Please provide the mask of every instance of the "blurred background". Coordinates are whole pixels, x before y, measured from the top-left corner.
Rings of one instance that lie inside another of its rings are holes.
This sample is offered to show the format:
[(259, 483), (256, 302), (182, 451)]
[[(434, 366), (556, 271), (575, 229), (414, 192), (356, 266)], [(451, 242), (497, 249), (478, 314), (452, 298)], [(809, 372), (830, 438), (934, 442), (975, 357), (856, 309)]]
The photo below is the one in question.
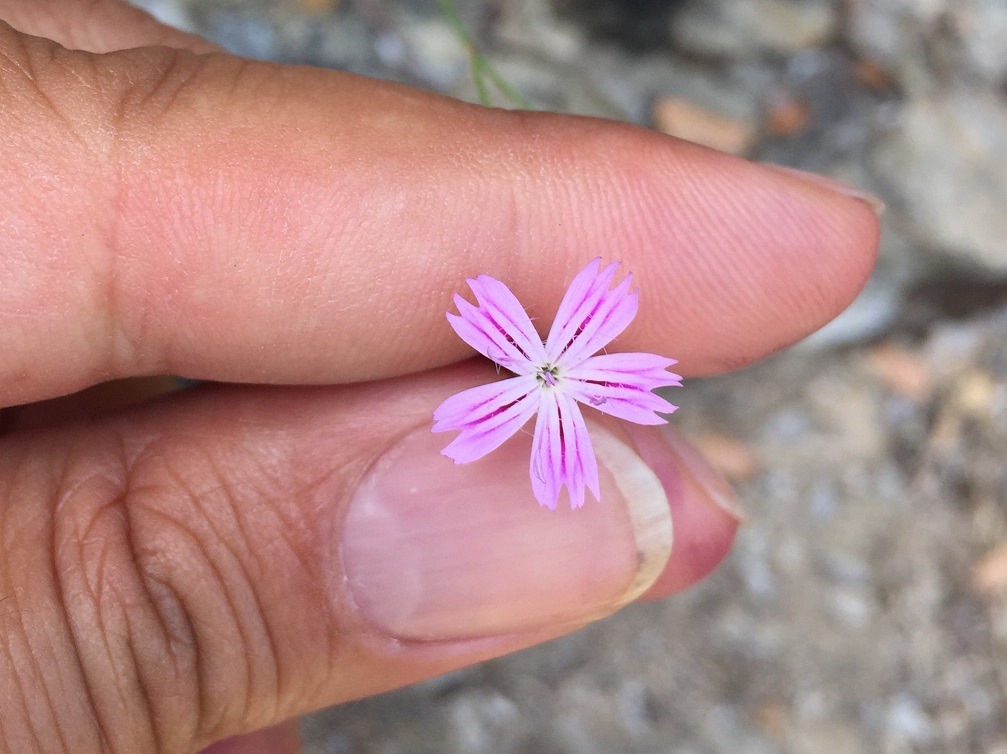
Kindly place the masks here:
[[(735, 485), (751, 516), (731, 557), (712, 578), (674, 601), (637, 606), (565, 639), (414, 687), (318, 714), (305, 721), (306, 750), (318, 754), (496, 754), (973, 752), (1007, 754), (1007, 4), (1004, 0), (458, 0), (458, 10), (485, 56), (535, 107), (626, 120), (745, 156), (823, 172), (871, 190), (887, 202), (880, 266), (863, 294), (845, 315), (797, 348), (737, 374), (690, 383), (675, 395), (681, 426)], [(476, 100), (465, 50), (433, 0), (134, 0), (169, 23), (201, 33), (240, 55), (350, 70)]]

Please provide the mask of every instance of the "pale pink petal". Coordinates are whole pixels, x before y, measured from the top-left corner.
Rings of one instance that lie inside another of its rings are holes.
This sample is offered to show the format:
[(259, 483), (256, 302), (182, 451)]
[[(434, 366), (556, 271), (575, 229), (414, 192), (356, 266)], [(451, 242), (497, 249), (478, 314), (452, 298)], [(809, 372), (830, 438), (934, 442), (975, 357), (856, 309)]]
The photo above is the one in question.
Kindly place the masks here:
[(557, 397), (564, 443), (564, 462), (563, 466), (566, 471), (566, 481), (569, 491), (571, 506), (574, 510), (584, 505), (584, 486), (592, 491), (596, 500), (600, 500), (600, 488), (596, 460), (588, 431), (581, 411), (575, 400), (560, 393)]
[(570, 368), (602, 349), (623, 331), (635, 317), (638, 307), (638, 294), (629, 291), (633, 276), (628, 276), (614, 289), (608, 289), (619, 263), (614, 263), (599, 271), (597, 260), (576, 277), (563, 302), (546, 342), (546, 352), (549, 362)]
[(673, 414), (677, 407), (654, 393), (626, 387), (570, 381), (564, 388), (571, 397), (604, 413), (642, 425), (656, 425), (668, 423), (666, 419), (658, 414)]
[(586, 268), (576, 275), (564, 295), (546, 341), (546, 353), (554, 359), (578, 331), (579, 325), (597, 305), (601, 298), (610, 286), (613, 277), (618, 267), (618, 263), (612, 263), (601, 270), (601, 258), (596, 258)]
[(480, 305), (492, 319), (503, 327), (519, 349), (533, 362), (541, 365), (545, 360), (545, 348), (541, 337), (535, 329), (526, 311), (515, 296), (505, 284), (487, 275), (481, 275), (468, 282)]
[(588, 359), (567, 374), (564, 388), (568, 395), (605, 413), (640, 424), (663, 424), (667, 421), (657, 413), (673, 413), (677, 407), (650, 391), (660, 387), (680, 385), (680, 376), (666, 370), (676, 361), (651, 354), (632, 353), (599, 355)]
[(531, 453), (530, 474), (534, 496), (540, 504), (551, 510), (555, 510), (562, 482), (561, 464), (562, 460), (559, 412), (554, 391), (543, 391), (535, 426)]
[(615, 382), (637, 386), (647, 390), (663, 387), (681, 385), (681, 376), (667, 370), (678, 361), (650, 353), (615, 353), (592, 356), (566, 373), (570, 377), (584, 381), (607, 382)]
[(518, 374), (528, 374), (534, 371), (536, 365), (544, 363), (545, 352), (544, 347), (527, 314), (514, 295), (503, 283), (484, 274), (468, 282), (480, 306), (474, 306), (456, 293), (454, 300), (460, 314), (448, 314), (448, 320), (459, 336), (476, 350), (500, 365)]
[(497, 448), (518, 431), (532, 416), (538, 408), (537, 381), (533, 375), (521, 376), (468, 389), (445, 400), (434, 413), (434, 432), (461, 430), (459, 435), (441, 453), (458, 463), (465, 463), (476, 460)]
[(555, 509), (562, 487), (567, 486), (572, 508), (582, 507), (584, 500), (585, 486), (592, 491), (596, 499), (601, 499), (596, 461), (584, 420), (577, 404), (559, 391), (543, 391), (541, 404), (534, 435), (531, 460), (531, 479), (534, 494), (539, 503), (551, 509)]

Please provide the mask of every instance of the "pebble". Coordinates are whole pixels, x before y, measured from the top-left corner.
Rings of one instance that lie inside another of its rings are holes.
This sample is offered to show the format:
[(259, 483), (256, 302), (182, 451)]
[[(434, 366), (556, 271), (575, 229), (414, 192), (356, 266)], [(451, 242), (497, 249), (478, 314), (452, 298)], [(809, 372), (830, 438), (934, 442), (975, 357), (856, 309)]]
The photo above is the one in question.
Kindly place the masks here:
[(981, 594), (986, 596), (1007, 595), (1007, 541), (996, 546), (973, 565), (971, 586)]
[(876, 169), (891, 189), (893, 205), (911, 222), (918, 239), (943, 267), (990, 279), (1005, 279), (1007, 270), (1007, 193), (1007, 101), (988, 92), (961, 89), (947, 95), (906, 102), (894, 127), (882, 138), (874, 151)]
[(695, 55), (741, 58), (764, 52), (786, 55), (821, 44), (833, 34), (838, 24), (838, 6), (830, 0), (686, 0), (685, 5), (673, 14), (671, 38), (679, 48)]
[(979, 81), (992, 86), (1002, 85), (1007, 75), (1007, 3), (999, 0), (860, 0), (848, 0), (847, 32), (854, 46), (864, 54), (900, 69), (900, 76), (913, 92), (931, 91), (936, 83), (952, 75), (966, 82)]
[(708, 431), (691, 438), (694, 445), (699, 449), (714, 468), (730, 481), (744, 481), (750, 479), (759, 468), (759, 463), (755, 452), (750, 446), (739, 438), (713, 431)]
[(887, 341), (873, 347), (870, 352), (870, 367), (875, 376), (889, 389), (900, 395), (921, 403), (931, 394), (933, 382), (929, 369), (922, 355)]
[(653, 119), (657, 129), (669, 135), (731, 154), (743, 155), (750, 151), (755, 137), (755, 129), (752, 123), (709, 110), (687, 100), (663, 97), (655, 101), (653, 108)]

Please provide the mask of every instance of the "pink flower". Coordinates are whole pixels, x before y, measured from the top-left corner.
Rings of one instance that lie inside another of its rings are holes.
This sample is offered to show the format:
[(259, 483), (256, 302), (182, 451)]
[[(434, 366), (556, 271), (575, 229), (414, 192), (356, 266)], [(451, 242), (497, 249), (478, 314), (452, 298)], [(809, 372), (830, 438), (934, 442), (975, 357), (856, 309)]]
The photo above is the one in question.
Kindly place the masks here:
[(531, 457), (531, 483), (536, 500), (554, 510), (562, 487), (567, 485), (572, 509), (583, 506), (586, 486), (600, 500), (597, 464), (579, 404), (583, 402), (602, 412), (640, 424), (653, 425), (667, 423), (657, 412), (672, 413), (677, 408), (651, 391), (658, 387), (680, 385), (680, 376), (666, 371), (676, 360), (645, 353), (594, 354), (603, 349), (630, 324), (638, 310), (638, 293), (629, 291), (631, 275), (611, 289), (618, 262), (602, 268), (598, 258), (574, 278), (561, 303), (557, 315), (544, 344), (515, 295), (502, 282), (485, 275), (467, 281), (480, 306), (475, 307), (456, 293), (454, 300), (460, 314), (447, 313), (453, 330), (471, 347), (517, 376), (463, 391), (444, 401), (434, 413), (434, 432), (460, 430), (460, 434), (441, 452), (459, 464), (477, 460), (503, 444), (537, 414)]

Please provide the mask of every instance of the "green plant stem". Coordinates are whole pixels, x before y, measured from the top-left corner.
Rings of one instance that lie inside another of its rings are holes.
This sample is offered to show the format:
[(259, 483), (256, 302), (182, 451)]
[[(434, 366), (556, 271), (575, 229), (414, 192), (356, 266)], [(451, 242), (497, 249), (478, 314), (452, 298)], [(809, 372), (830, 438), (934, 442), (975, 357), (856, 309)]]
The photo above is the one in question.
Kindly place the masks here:
[(480, 101), (484, 106), (492, 106), (492, 100), (487, 82), (488, 78), (503, 95), (519, 108), (530, 110), (535, 109), (530, 102), (509, 85), (486, 58), (480, 54), (470, 34), (459, 16), (452, 0), (436, 0), (438, 6), (449, 24), (463, 45), (469, 58), (470, 71), (477, 90)]

